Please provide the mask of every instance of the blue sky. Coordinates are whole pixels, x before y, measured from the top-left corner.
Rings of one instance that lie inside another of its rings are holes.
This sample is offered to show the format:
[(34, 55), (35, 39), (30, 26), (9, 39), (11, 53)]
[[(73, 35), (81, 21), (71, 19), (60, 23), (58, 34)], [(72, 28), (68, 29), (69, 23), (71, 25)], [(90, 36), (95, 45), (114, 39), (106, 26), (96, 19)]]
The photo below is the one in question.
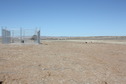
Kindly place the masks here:
[(126, 0), (0, 0), (0, 26), (6, 27), (9, 28), (21, 28), (19, 27), (26, 28), (37, 28), (35, 27), (41, 28), (41, 35), (44, 36), (126, 36)]

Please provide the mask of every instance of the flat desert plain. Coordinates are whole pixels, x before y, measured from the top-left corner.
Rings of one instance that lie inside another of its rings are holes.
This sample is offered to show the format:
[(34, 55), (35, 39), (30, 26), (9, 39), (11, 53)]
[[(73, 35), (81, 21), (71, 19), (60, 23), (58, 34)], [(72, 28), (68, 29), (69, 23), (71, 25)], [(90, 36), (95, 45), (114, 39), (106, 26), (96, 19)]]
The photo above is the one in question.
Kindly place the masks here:
[(43, 41), (42, 44), (10, 44), (4, 45), (6, 44), (0, 44), (0, 84), (126, 84), (126, 44), (107, 43), (93, 42), (87, 42), (89, 43), (82, 42), (76, 41), (78, 42), (70, 41)]

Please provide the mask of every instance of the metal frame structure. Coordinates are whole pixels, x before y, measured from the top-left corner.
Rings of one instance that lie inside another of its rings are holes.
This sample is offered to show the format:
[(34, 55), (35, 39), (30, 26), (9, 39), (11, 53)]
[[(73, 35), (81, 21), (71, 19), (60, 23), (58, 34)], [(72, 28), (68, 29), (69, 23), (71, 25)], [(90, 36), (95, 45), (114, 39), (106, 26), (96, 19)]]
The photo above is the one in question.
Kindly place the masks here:
[(36, 43), (40, 44), (40, 29), (25, 29), (21, 28), (17, 29), (11, 29), (3, 28), (1, 29), (2, 33), (2, 42), (3, 44), (16, 43)]

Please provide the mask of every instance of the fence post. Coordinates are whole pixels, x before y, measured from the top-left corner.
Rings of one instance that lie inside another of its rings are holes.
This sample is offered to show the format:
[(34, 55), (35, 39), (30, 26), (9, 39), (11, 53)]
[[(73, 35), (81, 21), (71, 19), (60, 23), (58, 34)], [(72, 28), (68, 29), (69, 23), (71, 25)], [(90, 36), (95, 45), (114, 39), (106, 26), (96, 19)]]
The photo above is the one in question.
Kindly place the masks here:
[(2, 29), (2, 42), (4, 45), (5, 39), (4, 40), (5, 37), (5, 33), (3, 27)]
[(37, 43), (40, 44), (40, 31), (41, 30), (37, 31)]

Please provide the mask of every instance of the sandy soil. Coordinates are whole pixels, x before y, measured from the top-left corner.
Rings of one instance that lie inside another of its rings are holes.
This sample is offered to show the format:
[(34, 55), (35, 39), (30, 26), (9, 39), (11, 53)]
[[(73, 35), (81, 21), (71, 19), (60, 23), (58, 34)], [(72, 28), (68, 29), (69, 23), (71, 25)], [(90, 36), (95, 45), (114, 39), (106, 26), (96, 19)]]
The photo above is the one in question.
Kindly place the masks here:
[(57, 41), (59, 42), (53, 41), (46, 41), (39, 45), (35, 45), (29, 44), (31, 45), (25, 44), (21, 44), (23, 45), (17, 44), (10, 44), (8, 45), (0, 44), (0, 83), (5, 84), (126, 84), (126, 45), (122, 44), (99, 43), (87, 43), (83, 42)]

